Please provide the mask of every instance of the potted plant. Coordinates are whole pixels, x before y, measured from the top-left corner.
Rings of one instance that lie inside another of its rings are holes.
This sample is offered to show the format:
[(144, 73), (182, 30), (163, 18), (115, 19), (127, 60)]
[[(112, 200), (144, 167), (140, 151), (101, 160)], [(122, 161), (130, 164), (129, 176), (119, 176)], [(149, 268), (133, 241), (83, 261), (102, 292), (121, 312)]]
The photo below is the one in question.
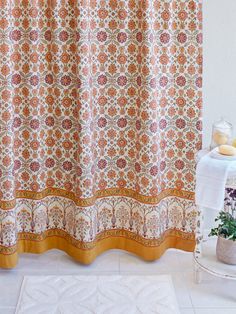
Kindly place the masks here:
[(236, 218), (231, 214), (227, 212), (221, 211), (215, 221), (219, 223), (218, 227), (212, 229), (209, 235), (210, 236), (218, 236), (216, 250), (216, 255), (219, 261), (223, 262), (227, 264), (236, 265)]

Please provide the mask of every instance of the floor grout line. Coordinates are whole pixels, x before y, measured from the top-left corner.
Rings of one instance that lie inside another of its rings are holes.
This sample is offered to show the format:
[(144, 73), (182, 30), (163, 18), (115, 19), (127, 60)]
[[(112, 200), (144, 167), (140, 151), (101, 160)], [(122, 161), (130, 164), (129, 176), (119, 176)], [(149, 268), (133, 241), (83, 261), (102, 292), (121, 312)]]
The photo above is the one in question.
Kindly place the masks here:
[[(190, 290), (187, 283), (186, 282), (186, 287), (189, 292), (188, 293), (190, 300), (191, 303), (193, 308), (195, 308), (194, 305), (193, 300), (191, 295)], [(194, 276), (194, 272), (192, 272), (192, 280), (195, 280)], [(185, 273), (184, 275), (183, 273), (183, 281), (184, 279)], [(195, 310), (194, 311), (195, 313)]]
[(218, 306), (213, 307), (215, 306), (211, 307), (205, 307), (207, 306), (200, 307), (196, 306), (198, 307), (193, 307), (193, 308), (198, 310), (199, 309), (210, 309), (208, 310), (213, 309), (222, 309), (226, 310), (224, 309), (231, 310), (231, 309), (234, 310), (236, 309), (236, 306), (234, 307), (220, 306), (216, 307)]

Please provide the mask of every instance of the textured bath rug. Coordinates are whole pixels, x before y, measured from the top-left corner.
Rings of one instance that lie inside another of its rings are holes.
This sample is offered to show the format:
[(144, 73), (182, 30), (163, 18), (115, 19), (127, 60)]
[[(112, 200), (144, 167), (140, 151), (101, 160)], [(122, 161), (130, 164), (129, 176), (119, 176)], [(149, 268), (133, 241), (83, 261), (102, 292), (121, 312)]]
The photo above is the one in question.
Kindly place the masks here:
[(20, 295), (16, 311), (16, 314), (142, 314), (179, 314), (178, 306), (173, 287), (171, 276), (91, 276), (28, 276), (24, 277)]

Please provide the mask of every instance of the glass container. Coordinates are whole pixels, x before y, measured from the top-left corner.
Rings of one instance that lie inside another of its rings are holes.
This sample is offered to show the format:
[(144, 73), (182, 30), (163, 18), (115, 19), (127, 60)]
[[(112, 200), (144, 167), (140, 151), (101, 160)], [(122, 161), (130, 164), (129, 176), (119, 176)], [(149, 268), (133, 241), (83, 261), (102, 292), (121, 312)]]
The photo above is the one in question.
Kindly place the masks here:
[(212, 134), (211, 147), (209, 148), (213, 149), (221, 145), (230, 145), (232, 144), (233, 128), (232, 124), (228, 122), (223, 118), (221, 118), (221, 120), (214, 123), (212, 129)]

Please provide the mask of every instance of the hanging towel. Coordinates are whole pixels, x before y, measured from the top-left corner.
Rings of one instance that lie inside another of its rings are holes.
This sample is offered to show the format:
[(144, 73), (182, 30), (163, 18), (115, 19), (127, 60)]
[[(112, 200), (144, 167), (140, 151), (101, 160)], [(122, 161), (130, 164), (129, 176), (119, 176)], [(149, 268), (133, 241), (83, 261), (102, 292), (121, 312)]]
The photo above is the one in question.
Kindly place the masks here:
[(236, 161), (223, 160), (219, 159), (212, 158), (209, 153), (200, 159), (197, 165), (196, 176), (196, 180), (195, 201), (198, 206), (217, 210), (219, 211), (223, 209), (224, 204), (225, 188), (228, 176), (230, 171), (236, 168)]

